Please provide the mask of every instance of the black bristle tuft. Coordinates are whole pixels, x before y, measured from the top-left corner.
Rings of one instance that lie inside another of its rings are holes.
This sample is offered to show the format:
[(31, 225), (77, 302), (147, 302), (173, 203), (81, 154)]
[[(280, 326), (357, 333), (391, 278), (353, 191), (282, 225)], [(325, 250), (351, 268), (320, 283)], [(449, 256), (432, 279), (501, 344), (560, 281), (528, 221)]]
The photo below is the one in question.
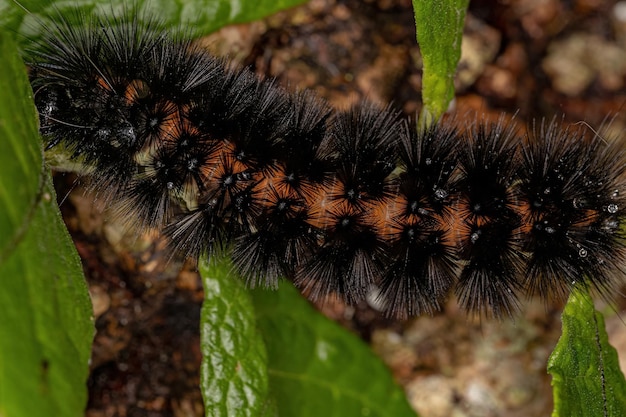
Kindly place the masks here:
[(521, 287), (518, 270), (524, 265), (524, 258), (521, 252), (521, 219), (517, 212), (518, 196), (514, 188), (518, 166), (518, 145), (513, 128), (505, 126), (501, 120), (498, 124), (474, 126), (465, 133), (465, 145), (459, 151), (460, 177), (455, 184), (459, 194), (457, 213), (460, 223), (457, 227), (459, 232), (460, 257), (464, 264), (456, 289), (461, 305), (470, 312), (492, 313), (497, 316), (514, 314), (518, 304), (517, 294)]
[(301, 265), (307, 261), (316, 248), (320, 233), (308, 224), (309, 215), (300, 198), (295, 194), (285, 195), (272, 188), (264, 202), (266, 206), (265, 211), (257, 219), (253, 232), (243, 234), (236, 238), (233, 250), (233, 261), (240, 274), (245, 277), (251, 286), (262, 285), (276, 287), (280, 278), (294, 276), (296, 265)]
[(395, 169), (397, 157), (397, 142), (401, 134), (402, 126), (396, 113), (386, 110), (381, 110), (371, 104), (365, 104), (337, 114), (333, 120), (331, 132), (327, 139), (332, 142), (330, 146), (337, 155), (338, 166), (336, 173), (337, 180), (341, 185), (336, 198), (344, 199), (354, 205), (360, 206), (364, 202), (380, 199), (389, 195), (390, 179), (391, 172)]
[(384, 244), (379, 238), (374, 228), (365, 223), (362, 216), (353, 212), (350, 208), (345, 207), (336, 211), (332, 215), (331, 225), (328, 229), (320, 247), (303, 266), (298, 273), (295, 283), (301, 288), (314, 300), (318, 300), (336, 292), (349, 303), (354, 303), (363, 300), (381, 273), (383, 263), (385, 259)]
[(521, 190), (529, 208), (526, 221), (530, 228), (524, 243), (524, 250), (531, 254), (526, 275), (526, 285), (530, 292), (546, 297), (566, 298), (573, 286), (587, 279), (592, 286), (606, 294), (611, 287), (609, 276), (620, 269), (621, 262), (624, 258), (624, 234), (617, 225), (619, 214), (625, 205), (623, 187), (624, 160), (623, 151), (605, 144), (597, 137), (591, 143), (586, 139), (582, 130), (564, 129), (555, 120), (534, 127), (528, 138), (528, 144), (523, 150), (523, 166), (521, 170)]
[(451, 196), (453, 192), (452, 174), (456, 166), (455, 151), (460, 140), (457, 129), (436, 124), (422, 130), (413, 128), (400, 137), (399, 150), (402, 171), (397, 182), (399, 202), (396, 213), (390, 213), (392, 221), (388, 238), (390, 242), (390, 260), (381, 283), (381, 292), (387, 313), (394, 316), (408, 317), (425, 313), (431, 314), (441, 309), (442, 302), (456, 280), (456, 257), (454, 245), (449, 238), (451, 228), (446, 219), (452, 207)]

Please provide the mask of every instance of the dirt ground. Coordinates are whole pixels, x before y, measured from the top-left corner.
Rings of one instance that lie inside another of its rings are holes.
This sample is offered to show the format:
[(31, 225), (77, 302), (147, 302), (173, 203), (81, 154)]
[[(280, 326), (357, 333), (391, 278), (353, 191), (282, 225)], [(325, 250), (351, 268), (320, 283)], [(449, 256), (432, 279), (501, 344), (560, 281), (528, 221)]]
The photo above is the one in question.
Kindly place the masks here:
[[(185, 417), (203, 415), (199, 384), (199, 315), (203, 295), (199, 278), (188, 265), (167, 261), (161, 241), (153, 236), (126, 237), (95, 196), (84, 192), (73, 176), (56, 176), (63, 214), (82, 258), (93, 299), (98, 332), (93, 349), (88, 416)], [(536, 118), (558, 116), (570, 122), (584, 121), (594, 128), (611, 119), (607, 132), (622, 132), (626, 123), (626, 2), (595, 0), (475, 0), (470, 6), (457, 82), (456, 113), (464, 117), (512, 115), (522, 126)], [(550, 381), (545, 364), (560, 334), (560, 305), (549, 306), (530, 300), (517, 320), (475, 322), (466, 318), (452, 299), (442, 314), (399, 322), (384, 319), (366, 304), (352, 307), (327, 303), (322, 311), (363, 337), (388, 364), (413, 405), (424, 417), (461, 416), (548, 416), (552, 408)], [(408, 115), (414, 115), (420, 108), (421, 71), (410, 0), (312, 0), (309, 4), (275, 15), (261, 22), (227, 28), (202, 41), (217, 54), (225, 55), (263, 75), (274, 77), (290, 89), (310, 88), (341, 109), (362, 98), (400, 108)], [(616, 314), (608, 314), (608, 327), (613, 343), (622, 355), (622, 369), (626, 369), (626, 326), (620, 318), (626, 315), (626, 301), (620, 296)]]

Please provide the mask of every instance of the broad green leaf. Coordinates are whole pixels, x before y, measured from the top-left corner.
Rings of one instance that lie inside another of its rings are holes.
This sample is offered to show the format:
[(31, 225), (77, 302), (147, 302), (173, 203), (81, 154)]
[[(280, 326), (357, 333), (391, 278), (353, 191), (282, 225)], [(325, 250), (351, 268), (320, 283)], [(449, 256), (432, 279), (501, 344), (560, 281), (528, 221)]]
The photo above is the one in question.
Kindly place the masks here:
[(454, 78), (461, 51), (461, 45), (465, 16), (469, 0), (413, 0), (413, 6), (415, 15), (417, 39), (419, 44), (423, 62), (422, 87), (422, 95), (424, 107), (420, 118), (422, 123), (430, 124), (434, 120), (438, 119), (447, 109), (454, 96)]
[(203, 278), (205, 295), (201, 316), (201, 346), (203, 357), (201, 372), (201, 389), (205, 404), (206, 415), (211, 417), (228, 416), (268, 416), (273, 414), (273, 406), (268, 394), (267, 357), (263, 341), (256, 327), (254, 308), (250, 295), (241, 281), (231, 275), (232, 265), (226, 260), (209, 262), (204, 261), (200, 262), (200, 272)]
[(603, 316), (595, 310), (592, 299), (586, 290), (578, 289), (572, 293), (562, 315), (563, 328), (561, 337), (549, 360), (548, 371), (552, 376), (555, 408), (552, 417), (621, 417), (626, 416), (626, 382), (620, 369), (616, 350), (608, 342)]
[(358, 338), (314, 310), (290, 283), (282, 282), (278, 291), (258, 290), (251, 291), (256, 309), (257, 321), (266, 344), (268, 353), (270, 390), (275, 399), (280, 416), (316, 417), (395, 416), (416, 416), (407, 402), (404, 393), (394, 382), (389, 371), (378, 357)]
[[(8, 236), (9, 245), (0, 262), (0, 417), (17, 417), (48, 416), (70, 417), (83, 415), (87, 397), (86, 384), (91, 342), (94, 334), (91, 305), (78, 256), (61, 219), (50, 177), (42, 166), (35, 115), (23, 64), (18, 64), (17, 51), (7, 35), (0, 35), (0, 54), (3, 58), (3, 64), (0, 68), (0, 139), (4, 145), (0, 167), (0, 176), (3, 186), (0, 201), (0, 236)], [(29, 190), (24, 191), (6, 184), (10, 178), (15, 183), (23, 183)], [(21, 223), (16, 230), (14, 219), (15, 213), (21, 214)], [(43, 184), (40, 191), (39, 180)]]
[(169, 28), (181, 26), (196, 36), (205, 35), (229, 24), (249, 22), (306, 2), (306, 0), (183, 0), (179, 1), (163, 0), (71, 0), (19, 0), (19, 7), (16, 0), (0, 0), (0, 26), (5, 26), (17, 31), (32, 41), (41, 35), (41, 28), (50, 24), (49, 17), (62, 16), (68, 20), (78, 16), (77, 11), (85, 18), (91, 16), (100, 16), (128, 12), (129, 8), (133, 8), (139, 18), (156, 18)]
[[(2, 62), (0, 69), (0, 138), (2, 145), (2, 152), (0, 152), (0, 167), (3, 173), (0, 177), (0, 206), (3, 210), (0, 214), (0, 263), (10, 255), (27, 229), (37, 196), (43, 183), (42, 172), (42, 153), (36, 123), (36, 111), (32, 103), (32, 91), (26, 79), (26, 70), (22, 61), (19, 57), (15, 45), (7, 32), (0, 31), (0, 55)], [(30, 142), (23, 138), (31, 138)]]
[(90, 352), (94, 331), (91, 305), (80, 261), (59, 213), (51, 180), (47, 177), (43, 197), (30, 220), (30, 227), (16, 249), (0, 266), (0, 416), (15, 417), (50, 416), (66, 417), (83, 416), (87, 398), (86, 380), (88, 376)]

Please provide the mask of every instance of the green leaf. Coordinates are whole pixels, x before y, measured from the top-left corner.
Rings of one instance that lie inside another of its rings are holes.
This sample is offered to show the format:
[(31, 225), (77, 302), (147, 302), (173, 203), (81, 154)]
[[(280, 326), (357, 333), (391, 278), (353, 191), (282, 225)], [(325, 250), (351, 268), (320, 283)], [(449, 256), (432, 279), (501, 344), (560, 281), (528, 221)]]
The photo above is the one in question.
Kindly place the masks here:
[(430, 124), (434, 120), (438, 119), (447, 109), (454, 96), (454, 78), (461, 51), (461, 44), (465, 15), (470, 0), (413, 0), (417, 37), (423, 61), (422, 88), (422, 94), (424, 106), (420, 118), (422, 123)]
[(231, 275), (232, 266), (228, 260), (222, 260), (218, 262), (200, 262), (200, 272), (203, 278), (205, 295), (201, 316), (201, 346), (203, 357), (201, 372), (201, 387), (207, 416), (258, 416), (271, 415), (273, 407), (268, 395), (267, 356), (262, 338), (257, 331), (253, 305), (249, 294), (242, 282)]
[(263, 289), (247, 291), (239, 278), (233, 275), (230, 260), (209, 263), (202, 261), (199, 268), (205, 285), (205, 298), (201, 318), (201, 326), (203, 359), (201, 384), (207, 416), (329, 416), (415, 416), (402, 391), (393, 381), (387, 368), (361, 340), (314, 310), (290, 284), (284, 282), (277, 291)]
[[(0, 263), (9, 256), (25, 233), (42, 183), (42, 151), (36, 124), (36, 111), (32, 103), (32, 91), (27, 80), (25, 67), (9, 34), (0, 30), (0, 55), (3, 59), (0, 68), (0, 90), (2, 94), (0, 101), (0, 138), (3, 150), (0, 154), (0, 167), (4, 174), (0, 176), (0, 206), (3, 210), (0, 216)], [(23, 140), (28, 137), (32, 140)]]
[(602, 314), (595, 310), (592, 299), (585, 289), (577, 289), (571, 295), (562, 315), (563, 329), (560, 339), (548, 362), (548, 371), (552, 376), (555, 407), (553, 413), (553, 417), (584, 417), (607, 416), (617, 417), (626, 415), (626, 382), (620, 369), (616, 350), (609, 343)]
[(389, 416), (399, 417), (416, 415), (406, 401), (404, 393), (394, 382), (389, 371), (379, 358), (362, 341), (316, 311), (308, 303), (290, 283), (282, 282), (278, 291), (256, 290), (251, 291), (256, 309), (257, 321), (267, 347), (269, 362), (270, 389), (276, 401), (280, 416), (318, 417)]
[(162, 0), (75, 0), (71, 1), (61, 0), (19, 0), (20, 6), (13, 0), (0, 0), (0, 26), (8, 27), (26, 36), (29, 41), (36, 40), (50, 23), (49, 17), (62, 16), (69, 20), (80, 15), (84, 19), (93, 16), (101, 16), (128, 11), (131, 7), (136, 10), (136, 15), (139, 19), (146, 18), (157, 18), (167, 27), (183, 27), (196, 36), (205, 35), (227, 25), (258, 20), (277, 12), (306, 2), (306, 0), (257, 0), (253, 1), (213, 0), (184, 0), (180, 1)]
[[(9, 245), (3, 247), (3, 258), (0, 262), (0, 416), (15, 417), (50, 416), (83, 416), (87, 397), (85, 384), (88, 374), (88, 364), (94, 331), (91, 315), (92, 310), (79, 258), (62, 221), (49, 175), (42, 166), (39, 136), (36, 129), (36, 119), (24, 66), (17, 56), (17, 50), (6, 34), (0, 34), (0, 54), (3, 58), (3, 64), (0, 68), (0, 88), (3, 94), (0, 103), (0, 139), (4, 145), (1, 155), (0, 174), (2, 185), (0, 192), (0, 235)], [(21, 190), (18, 184), (23, 184), (28, 190)]]

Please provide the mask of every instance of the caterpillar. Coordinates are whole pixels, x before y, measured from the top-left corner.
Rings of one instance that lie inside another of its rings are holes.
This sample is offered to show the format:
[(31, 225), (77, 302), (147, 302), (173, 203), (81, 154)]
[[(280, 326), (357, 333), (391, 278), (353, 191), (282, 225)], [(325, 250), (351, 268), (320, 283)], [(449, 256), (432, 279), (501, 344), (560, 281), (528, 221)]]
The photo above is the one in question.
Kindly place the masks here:
[(61, 147), (73, 158), (92, 168), (92, 187), (105, 194), (129, 222), (164, 231), (176, 252), (195, 257), (231, 250), (234, 267), (250, 286), (275, 287), (282, 276), (292, 280), (314, 301), (334, 293), (351, 304), (361, 301), (377, 286), (386, 315), (406, 317), (439, 311), (445, 298), (454, 291), (467, 312), (497, 316), (512, 315), (519, 309), (522, 296), (537, 295), (543, 298), (565, 298), (575, 285), (587, 285), (608, 297), (623, 280), (625, 191), (623, 143), (588, 135), (582, 127), (563, 127), (557, 119), (538, 122), (522, 135), (510, 122), (451, 122), (448, 118), (421, 130), (392, 109), (361, 102), (346, 110), (336, 110), (309, 91), (290, 91), (211, 55), (183, 34), (160, 29), (159, 22), (120, 16), (77, 27), (62, 21), (26, 53), (46, 150)]

